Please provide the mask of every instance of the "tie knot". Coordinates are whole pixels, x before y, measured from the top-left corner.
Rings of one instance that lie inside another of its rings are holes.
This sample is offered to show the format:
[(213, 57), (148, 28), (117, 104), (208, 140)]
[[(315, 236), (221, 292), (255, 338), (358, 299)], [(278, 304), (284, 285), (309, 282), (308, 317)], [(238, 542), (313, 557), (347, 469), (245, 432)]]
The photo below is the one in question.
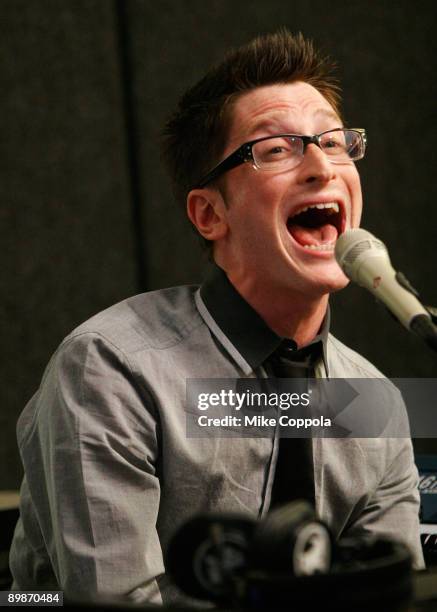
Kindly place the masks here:
[(301, 348), (298, 347), (295, 341), (287, 339), (284, 339), (273, 354), (281, 359), (285, 359), (295, 363), (306, 364), (314, 363), (321, 354), (321, 342), (316, 342)]
[(313, 376), (313, 367), (315, 363), (320, 355), (321, 347), (321, 343), (317, 342), (299, 349), (293, 340), (285, 339), (271, 356), (270, 361), (272, 365), (275, 375), (279, 377), (294, 378), (306, 378)]
[(280, 356), (280, 357), (289, 358), (293, 359), (299, 351), (297, 343), (291, 339), (284, 339), (278, 347), (274, 353)]

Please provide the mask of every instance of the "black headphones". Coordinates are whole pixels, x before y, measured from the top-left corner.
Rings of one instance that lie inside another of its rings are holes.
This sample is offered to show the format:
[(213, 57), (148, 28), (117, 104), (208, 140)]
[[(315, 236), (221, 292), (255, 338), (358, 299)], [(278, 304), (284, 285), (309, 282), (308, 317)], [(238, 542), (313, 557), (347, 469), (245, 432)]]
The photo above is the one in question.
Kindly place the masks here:
[(166, 569), (178, 587), (189, 596), (240, 609), (289, 610), (304, 610), (308, 607), (349, 612), (400, 611), (412, 598), (411, 554), (403, 544), (382, 538), (357, 538), (335, 542), (328, 526), (317, 518), (311, 505), (304, 501), (295, 501), (276, 508), (260, 521), (241, 514), (202, 514), (191, 519), (180, 528), (171, 541), (166, 554)]

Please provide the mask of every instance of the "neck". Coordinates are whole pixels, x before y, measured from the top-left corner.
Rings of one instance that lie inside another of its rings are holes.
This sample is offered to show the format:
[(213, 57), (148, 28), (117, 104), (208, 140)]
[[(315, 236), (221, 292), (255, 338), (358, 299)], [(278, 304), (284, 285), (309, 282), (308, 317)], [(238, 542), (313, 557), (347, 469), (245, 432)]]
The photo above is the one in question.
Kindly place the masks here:
[(276, 334), (282, 337), (292, 338), (300, 348), (312, 341), (319, 331), (326, 313), (329, 298), (328, 293), (316, 296), (310, 296), (294, 291), (278, 291), (277, 294), (266, 293), (265, 289), (243, 283), (236, 283), (230, 275), (229, 279), (240, 294), (253, 308)]

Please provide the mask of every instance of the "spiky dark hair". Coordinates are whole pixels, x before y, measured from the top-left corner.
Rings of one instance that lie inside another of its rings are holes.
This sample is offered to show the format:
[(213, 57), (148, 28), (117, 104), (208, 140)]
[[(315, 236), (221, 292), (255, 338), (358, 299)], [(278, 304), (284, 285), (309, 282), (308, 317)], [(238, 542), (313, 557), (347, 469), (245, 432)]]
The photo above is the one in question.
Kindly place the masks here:
[(230, 112), (234, 100), (243, 93), (265, 85), (303, 81), (315, 87), (327, 100), (340, 116), (340, 90), (337, 80), (332, 74), (335, 66), (330, 59), (320, 54), (315, 48), (311, 40), (307, 39), (300, 33), (293, 35), (284, 27), (276, 32), (259, 36), (247, 44), (229, 52), (221, 62), (211, 68), (203, 78), (183, 95), (176, 110), (166, 123), (163, 132), (163, 156), (171, 176), (176, 198), (185, 206), (187, 194), (197, 181), (219, 161), (226, 144)]

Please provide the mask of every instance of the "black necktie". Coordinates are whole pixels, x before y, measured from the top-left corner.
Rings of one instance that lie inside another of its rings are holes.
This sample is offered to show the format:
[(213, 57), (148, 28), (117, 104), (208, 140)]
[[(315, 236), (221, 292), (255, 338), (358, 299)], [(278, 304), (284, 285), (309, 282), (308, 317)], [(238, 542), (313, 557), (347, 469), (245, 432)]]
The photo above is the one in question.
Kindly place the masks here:
[[(312, 438), (290, 438), (280, 437), (277, 461), (272, 490), (271, 507), (298, 499), (304, 499), (314, 506), (315, 502), (312, 445)], [(306, 382), (314, 373), (314, 363), (319, 346), (316, 344), (299, 350), (295, 350), (291, 341), (284, 341), (281, 345), (268, 360), (268, 368), (276, 378), (299, 378)]]

